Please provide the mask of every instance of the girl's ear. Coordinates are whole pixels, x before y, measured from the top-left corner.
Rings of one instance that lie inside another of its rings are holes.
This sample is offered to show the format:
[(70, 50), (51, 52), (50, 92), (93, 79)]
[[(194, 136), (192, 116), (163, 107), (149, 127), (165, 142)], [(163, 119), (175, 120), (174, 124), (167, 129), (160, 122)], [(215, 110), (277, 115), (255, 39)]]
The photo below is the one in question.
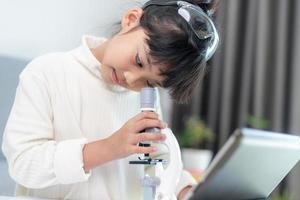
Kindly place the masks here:
[(127, 32), (133, 28), (139, 25), (140, 21), (141, 16), (142, 18), (143, 12), (142, 8), (138, 7), (136, 7), (127, 11), (122, 18), (122, 22), (121, 23), (122, 29), (120, 33), (124, 33)]

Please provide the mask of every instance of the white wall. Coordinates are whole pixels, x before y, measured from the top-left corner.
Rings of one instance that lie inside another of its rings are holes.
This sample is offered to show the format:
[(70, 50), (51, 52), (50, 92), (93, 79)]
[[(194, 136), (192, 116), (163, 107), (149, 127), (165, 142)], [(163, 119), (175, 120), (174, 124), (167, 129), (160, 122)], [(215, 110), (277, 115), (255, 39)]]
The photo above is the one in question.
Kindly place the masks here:
[(137, 1), (123, 0), (46, 0), (0, 0), (0, 54), (11, 55), (29, 59), (45, 53), (62, 50), (68, 50), (73, 48), (80, 44), (80, 39), (83, 34), (91, 34), (101, 36), (107, 36), (111, 29), (111, 25), (119, 20), (126, 9), (139, 3)]

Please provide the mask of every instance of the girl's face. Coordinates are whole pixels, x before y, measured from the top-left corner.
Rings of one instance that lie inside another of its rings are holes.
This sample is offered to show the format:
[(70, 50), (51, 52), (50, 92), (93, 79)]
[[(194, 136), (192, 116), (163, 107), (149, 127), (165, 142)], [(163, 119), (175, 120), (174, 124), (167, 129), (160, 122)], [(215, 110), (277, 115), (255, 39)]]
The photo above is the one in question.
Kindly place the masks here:
[(136, 8), (127, 12), (122, 21), (122, 30), (116, 35), (92, 51), (102, 64), (101, 69), (101, 75), (105, 82), (109, 84), (115, 84), (135, 91), (139, 91), (144, 87), (151, 87), (160, 86), (164, 79), (160, 74), (160, 69), (163, 67), (155, 64), (151, 64), (151, 59), (148, 54), (149, 50), (145, 40), (146, 40), (147, 36), (142, 28), (134, 28), (139, 25), (139, 20), (142, 15), (142, 9)]

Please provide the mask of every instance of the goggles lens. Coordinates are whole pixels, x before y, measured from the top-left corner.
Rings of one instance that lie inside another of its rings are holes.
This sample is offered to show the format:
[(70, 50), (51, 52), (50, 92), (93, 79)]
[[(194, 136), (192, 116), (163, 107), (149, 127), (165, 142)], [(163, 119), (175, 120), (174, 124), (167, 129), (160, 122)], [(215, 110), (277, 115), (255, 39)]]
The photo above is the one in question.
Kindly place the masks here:
[(214, 24), (207, 14), (199, 7), (184, 1), (171, 1), (153, 0), (148, 1), (143, 7), (143, 9), (151, 5), (164, 6), (172, 6), (176, 5), (179, 7), (178, 10), (178, 14), (182, 17), (183, 17), (199, 40), (196, 42), (198, 46), (201, 46), (204, 41), (208, 42), (208, 46), (204, 52), (202, 48), (200, 53), (204, 55), (206, 61), (210, 59), (216, 50), (219, 42), (219, 36)]

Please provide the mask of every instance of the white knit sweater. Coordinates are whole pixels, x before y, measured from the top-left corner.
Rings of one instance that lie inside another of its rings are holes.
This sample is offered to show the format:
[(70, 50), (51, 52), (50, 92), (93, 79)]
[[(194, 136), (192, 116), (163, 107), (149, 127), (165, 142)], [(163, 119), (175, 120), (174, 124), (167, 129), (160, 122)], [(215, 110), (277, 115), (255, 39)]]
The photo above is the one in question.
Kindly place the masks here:
[[(139, 105), (139, 93), (116, 86), (110, 86), (105, 84), (100, 75), (101, 65), (89, 50), (102, 43), (106, 39), (84, 36), (82, 46), (69, 52), (48, 54), (35, 59), (21, 73), (14, 104), (8, 120), (4, 135), (2, 149), (8, 161), (10, 175), (17, 183), (16, 194), (55, 199), (126, 199), (130, 200), (141, 199), (142, 193), (139, 181), (142, 175), (143, 167), (138, 165), (129, 165), (128, 160), (134, 160), (138, 157), (134, 155), (127, 158), (113, 161), (94, 168), (87, 175), (83, 169), (82, 148), (84, 144), (91, 141), (108, 137), (120, 128), (131, 118), (140, 112)], [(180, 183), (177, 187), (177, 193), (186, 185), (195, 183), (192, 177), (187, 173), (183, 171)], [(161, 115), (160, 103), (157, 111)]]

